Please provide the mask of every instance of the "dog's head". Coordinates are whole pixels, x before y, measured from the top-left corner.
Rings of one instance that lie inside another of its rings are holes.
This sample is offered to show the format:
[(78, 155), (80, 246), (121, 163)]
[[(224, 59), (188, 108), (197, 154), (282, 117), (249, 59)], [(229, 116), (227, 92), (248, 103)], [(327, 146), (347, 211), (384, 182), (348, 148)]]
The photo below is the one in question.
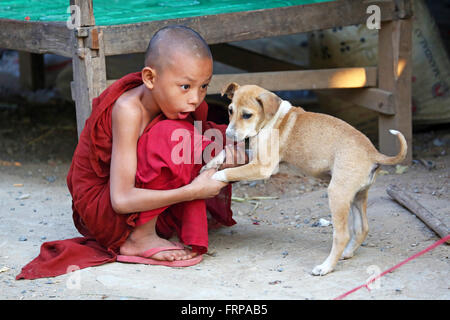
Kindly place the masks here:
[(226, 133), (228, 137), (233, 138), (238, 141), (242, 141), (246, 138), (255, 136), (276, 113), (282, 101), (277, 95), (256, 85), (246, 85), (240, 86), (233, 82), (223, 88), (222, 95), (226, 94), (228, 98), (232, 100), (228, 107), (229, 119), (229, 124)]

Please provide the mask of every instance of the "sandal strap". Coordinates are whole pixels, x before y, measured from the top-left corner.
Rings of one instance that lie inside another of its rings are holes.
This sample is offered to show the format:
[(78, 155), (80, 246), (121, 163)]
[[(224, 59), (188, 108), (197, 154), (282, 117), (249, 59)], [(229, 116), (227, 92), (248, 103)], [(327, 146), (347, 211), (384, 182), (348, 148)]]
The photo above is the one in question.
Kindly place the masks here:
[(153, 256), (155, 254), (164, 251), (177, 250), (181, 250), (185, 247), (181, 247), (178, 245), (173, 246), (159, 247), (158, 247), (150, 249), (144, 252), (139, 256), (141, 256), (145, 258), (149, 258)]

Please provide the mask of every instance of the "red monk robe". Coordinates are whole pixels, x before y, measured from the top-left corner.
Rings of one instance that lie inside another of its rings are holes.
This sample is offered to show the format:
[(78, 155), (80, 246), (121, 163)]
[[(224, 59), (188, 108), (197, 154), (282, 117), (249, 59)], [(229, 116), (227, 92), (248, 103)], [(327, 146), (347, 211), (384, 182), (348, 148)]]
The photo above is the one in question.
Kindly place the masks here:
[[(94, 99), (91, 116), (87, 119), (74, 154), (67, 178), (68, 187), (72, 197), (73, 220), (77, 229), (84, 237), (48, 242), (42, 244), (39, 256), (24, 267), (16, 279), (31, 279), (57, 276), (76, 269), (100, 265), (115, 261), (120, 248), (139, 219), (140, 213), (126, 214), (117, 214), (111, 207), (109, 178), (112, 144), (111, 111), (115, 101), (126, 91), (142, 84), (141, 73), (137, 72), (125, 76), (106, 89), (98, 98)], [(204, 101), (192, 115), (191, 122), (176, 120), (167, 120), (162, 113), (148, 125), (138, 142), (138, 162), (135, 186), (152, 189), (170, 189), (179, 187), (192, 181), (199, 172), (201, 164), (175, 166), (170, 160), (170, 144), (162, 148), (159, 139), (167, 139), (169, 131), (179, 125), (193, 133), (192, 119), (201, 121), (203, 132), (210, 128), (217, 128), (224, 134), (226, 126), (207, 121), (208, 106)], [(156, 227), (161, 236), (168, 238), (175, 232), (183, 243), (192, 246), (193, 250), (202, 253), (207, 252), (208, 238), (206, 208), (219, 223), (230, 226), (236, 223), (232, 218), (231, 203), (231, 185), (224, 187), (219, 195), (212, 199), (191, 201), (153, 210), (143, 213), (146, 219), (159, 214)], [(203, 148), (211, 141), (201, 142)]]

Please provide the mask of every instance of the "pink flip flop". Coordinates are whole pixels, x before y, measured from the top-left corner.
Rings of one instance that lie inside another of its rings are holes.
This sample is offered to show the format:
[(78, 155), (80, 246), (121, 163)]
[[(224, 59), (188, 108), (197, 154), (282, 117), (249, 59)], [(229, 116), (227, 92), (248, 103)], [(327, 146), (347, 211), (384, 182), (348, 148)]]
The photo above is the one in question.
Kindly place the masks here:
[(144, 252), (139, 256), (117, 255), (117, 262), (133, 263), (142, 264), (155, 265), (159, 265), (171, 267), (186, 267), (196, 265), (202, 261), (202, 255), (199, 255), (191, 259), (185, 260), (175, 260), (173, 261), (159, 260), (148, 258), (161, 251), (178, 250), (185, 248), (182, 244), (178, 243), (174, 243), (174, 246), (162, 247), (153, 248), (148, 250)]

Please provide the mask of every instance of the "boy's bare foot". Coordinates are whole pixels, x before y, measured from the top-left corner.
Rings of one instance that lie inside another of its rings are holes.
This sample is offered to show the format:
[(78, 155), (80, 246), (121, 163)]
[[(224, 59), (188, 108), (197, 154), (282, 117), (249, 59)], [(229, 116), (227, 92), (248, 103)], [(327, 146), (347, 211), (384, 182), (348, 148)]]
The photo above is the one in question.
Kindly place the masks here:
[[(173, 243), (165, 239), (159, 237), (156, 233), (154, 227), (156, 220), (156, 218), (143, 225), (136, 227), (125, 242), (120, 248), (120, 255), (139, 256), (144, 252), (150, 249), (160, 247), (174, 247)], [(186, 248), (186, 249), (162, 251), (154, 254), (154, 255), (148, 258), (167, 261), (184, 260), (190, 259), (198, 255), (194, 252)]]
[[(136, 256), (140, 256), (144, 252), (150, 249), (160, 247), (172, 247), (175, 245), (173, 243), (167, 240), (157, 237), (152, 237), (154, 236), (140, 238), (133, 241), (131, 235), (120, 248), (120, 254), (123, 255)], [(159, 252), (148, 258), (151, 258), (157, 260), (163, 260), (167, 261), (182, 260), (190, 259), (196, 256), (197, 254), (187, 249), (182, 249), (178, 250), (174, 250), (164, 251)]]

